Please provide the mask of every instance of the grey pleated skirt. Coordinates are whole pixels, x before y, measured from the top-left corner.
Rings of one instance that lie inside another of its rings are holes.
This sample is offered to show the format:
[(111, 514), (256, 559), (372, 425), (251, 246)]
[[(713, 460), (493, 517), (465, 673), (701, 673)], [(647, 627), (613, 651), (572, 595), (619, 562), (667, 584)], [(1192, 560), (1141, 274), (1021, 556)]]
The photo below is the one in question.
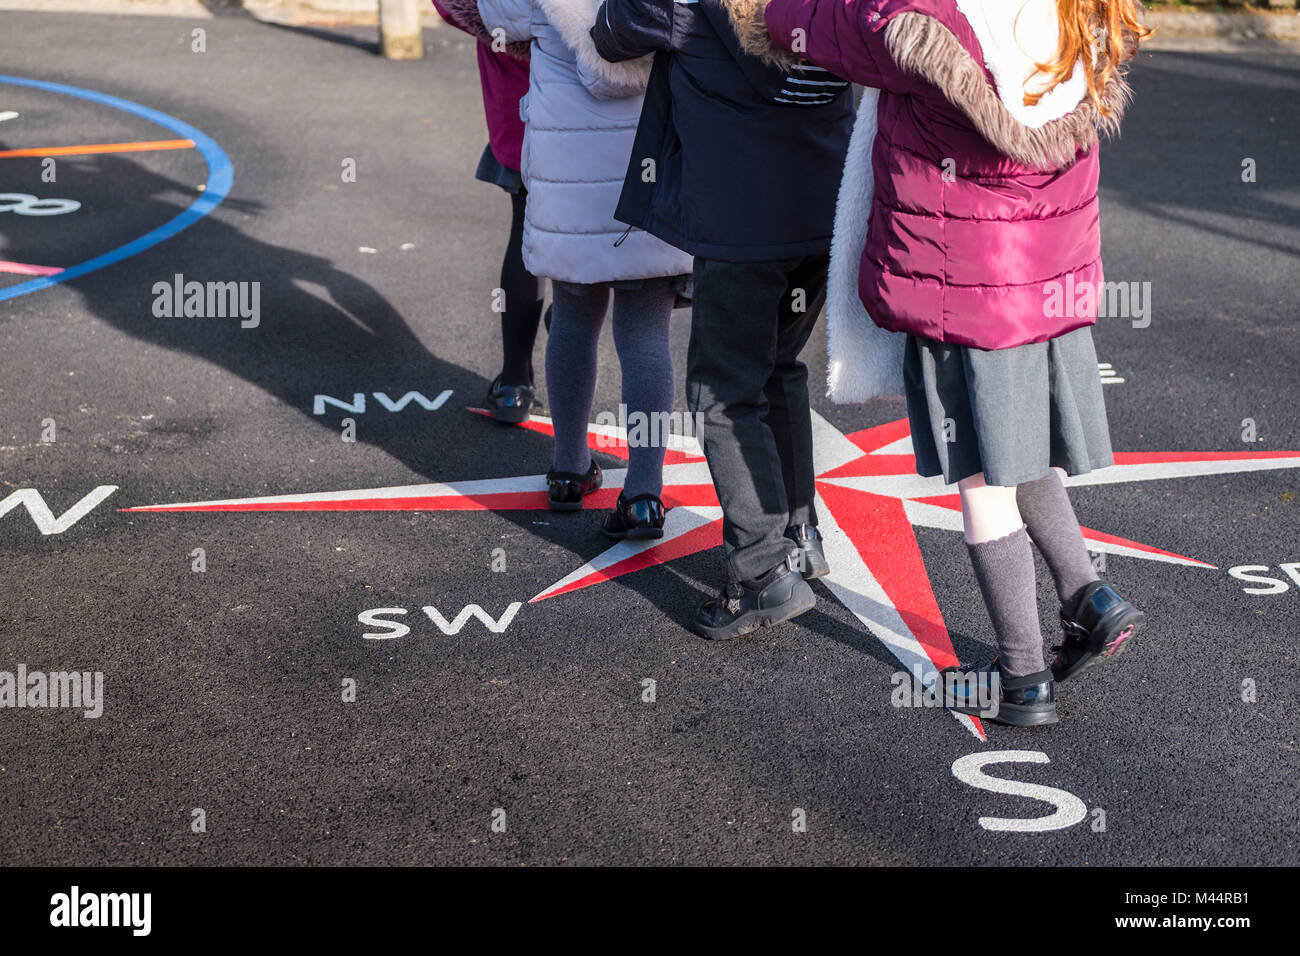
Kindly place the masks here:
[(1074, 476), (1113, 464), (1106, 409), (1090, 327), (1084, 327), (1049, 341), (999, 350), (983, 350), (908, 337), (904, 367), (905, 390), (918, 475), (942, 475), (949, 484), (983, 471), (988, 485), (1011, 486), (1043, 477), (1054, 466)]

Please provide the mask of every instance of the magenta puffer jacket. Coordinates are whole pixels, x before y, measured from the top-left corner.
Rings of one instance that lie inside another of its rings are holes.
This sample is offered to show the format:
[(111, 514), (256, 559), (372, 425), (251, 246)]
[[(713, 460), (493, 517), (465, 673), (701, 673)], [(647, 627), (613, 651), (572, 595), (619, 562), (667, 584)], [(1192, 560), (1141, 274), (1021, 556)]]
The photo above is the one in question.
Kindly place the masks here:
[(490, 148), (494, 156), (503, 166), (518, 171), (521, 165), (521, 150), (524, 133), (524, 124), (520, 115), (520, 100), (527, 94), (529, 86), (529, 43), (508, 43), (500, 54), (491, 48), (493, 39), (482, 23), (475, 0), (432, 0), (442, 19), (478, 40), (476, 51)]
[[(770, 0), (764, 14), (773, 42), (844, 78), (880, 91), (869, 171), (875, 179), (858, 276), (858, 292), (868, 313), (880, 327), (936, 341), (993, 350), (1042, 341), (1095, 322), (1095, 297), (1080, 297), (1080, 308), (1047, 308), (1055, 283), (1070, 291), (1102, 280), (1098, 210), (1098, 132), (1114, 132), (1131, 93), (1117, 70), (1099, 93), (1110, 114), (1105, 116), (1087, 94), (1082, 62), (1070, 80), (1045, 95), (1039, 109), (1023, 108), (1023, 79), (1033, 72), (1032, 59), (1016, 60), (1020, 27), (1005, 27), (1007, 0)], [(845, 168), (863, 162), (850, 152)], [(1051, 38), (1054, 46), (1055, 20), (1049, 6)]]

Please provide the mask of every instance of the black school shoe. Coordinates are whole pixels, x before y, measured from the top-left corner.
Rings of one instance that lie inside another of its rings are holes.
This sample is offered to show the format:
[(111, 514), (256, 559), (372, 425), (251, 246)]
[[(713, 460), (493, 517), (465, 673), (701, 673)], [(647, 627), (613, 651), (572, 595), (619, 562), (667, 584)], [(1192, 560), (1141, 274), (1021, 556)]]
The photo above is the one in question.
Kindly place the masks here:
[(587, 472), (583, 474), (550, 470), (547, 475), (549, 506), (552, 511), (572, 512), (581, 510), (585, 496), (599, 489), (603, 482), (603, 475), (598, 463), (593, 460)]
[(829, 566), (824, 553), (821, 535), (815, 526), (801, 524), (792, 526), (785, 531), (784, 536), (795, 542), (799, 549), (798, 560), (798, 568), (804, 580), (809, 581), (821, 578), (829, 573)]
[(615, 539), (630, 539), (637, 540), (662, 538), (665, 518), (665, 510), (660, 497), (649, 493), (638, 495), (630, 499), (620, 493), (616, 506), (604, 519), (602, 529), (606, 536)]
[(697, 609), (693, 622), (696, 632), (709, 640), (724, 640), (743, 635), (763, 627), (785, 622), (811, 609), (817, 601), (810, 587), (797, 572), (797, 558), (792, 554), (787, 560), (753, 581), (727, 585), (718, 595), (706, 599)]
[(945, 675), (974, 673), (978, 682), (975, 689), (987, 701), (991, 696), (993, 675), (997, 674), (998, 698), (996, 706), (982, 707), (978, 699), (972, 701), (966, 694), (971, 688), (967, 682), (944, 682), (939, 692), (945, 695), (944, 703), (955, 712), (979, 717), (992, 722), (1013, 726), (1038, 726), (1055, 724), (1059, 720), (1055, 702), (1055, 684), (1050, 669), (1023, 676), (1007, 678), (1001, 674), (997, 658), (991, 664), (972, 672), (950, 667), (939, 673), (942, 680)]
[(535, 388), (529, 385), (513, 385), (503, 384), (499, 375), (489, 387), (486, 399), (488, 408), (497, 422), (509, 424), (521, 424), (528, 421), (535, 397)]
[(1099, 580), (1085, 586), (1076, 601), (1075, 610), (1069, 616), (1062, 610), (1061, 623), (1064, 634), (1064, 642), (1053, 649), (1058, 652), (1050, 667), (1057, 682), (1064, 681), (1090, 666), (1110, 660), (1129, 645), (1134, 634), (1145, 622), (1145, 615), (1124, 599), (1107, 584)]

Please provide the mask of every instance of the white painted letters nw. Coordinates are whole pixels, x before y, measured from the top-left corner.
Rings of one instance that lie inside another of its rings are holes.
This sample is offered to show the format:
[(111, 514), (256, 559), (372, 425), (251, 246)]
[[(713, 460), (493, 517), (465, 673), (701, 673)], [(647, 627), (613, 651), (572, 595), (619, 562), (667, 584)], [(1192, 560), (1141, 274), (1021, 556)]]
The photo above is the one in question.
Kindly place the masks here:
[[(387, 392), (379, 391), (371, 393), (377, 402), (389, 412), (400, 412), (413, 402), (428, 411), (438, 410), (455, 392), (451, 389), (445, 389), (431, 399), (420, 392), (414, 390), (408, 391), (396, 400), (392, 399)], [(326, 405), (354, 414), (362, 414), (366, 412), (366, 393), (353, 393), (351, 402), (322, 394), (316, 394), (313, 398), (313, 415), (323, 415), (326, 411)]]

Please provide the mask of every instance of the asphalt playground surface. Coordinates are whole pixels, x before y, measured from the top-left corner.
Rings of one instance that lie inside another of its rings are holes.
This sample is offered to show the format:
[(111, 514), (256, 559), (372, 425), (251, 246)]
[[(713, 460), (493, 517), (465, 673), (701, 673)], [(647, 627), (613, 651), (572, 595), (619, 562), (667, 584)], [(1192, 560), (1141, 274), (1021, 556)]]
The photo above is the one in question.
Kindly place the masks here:
[[(822, 584), (817, 609), (782, 627), (716, 646), (688, 632), (690, 610), (720, 579), (720, 552), (707, 548), (540, 601), (529, 601), (607, 550), (594, 510), (568, 517), (530, 508), (126, 511), (137, 507), (542, 475), (551, 461), (545, 433), (497, 426), (472, 412), (498, 368), (498, 329), (489, 305), (508, 223), (508, 197), (472, 177), (485, 136), (472, 44), (450, 29), (428, 30), (423, 61), (392, 64), (375, 55), (373, 29), (296, 30), (233, 17), (212, 20), (4, 13), (0, 74), (112, 96), (163, 113), (212, 138), (234, 172), (228, 196), (185, 230), (98, 270), (0, 301), (0, 496), (35, 488), (56, 520), (99, 486), (116, 488), (82, 517), (45, 535), (20, 502), (0, 517), (0, 669), (102, 671), (104, 713), (0, 708), (0, 864), (233, 864), (1294, 864), (1300, 861), (1297, 659), (1300, 655), (1300, 560), (1300, 467), (1288, 466), (1077, 486), (1071, 494), (1084, 525), (1192, 562), (1108, 553), (1106, 576), (1151, 619), (1128, 655), (1060, 688), (1061, 724), (1041, 731), (986, 726), (987, 741), (943, 710), (891, 706), (891, 675), (903, 666), (879, 636)], [(1131, 76), (1137, 95), (1121, 139), (1102, 148), (1103, 235), (1107, 279), (1152, 283), (1151, 323), (1103, 320), (1095, 332), (1100, 360), (1114, 367), (1105, 389), (1116, 451), (1159, 460), (1155, 453), (1300, 453), (1300, 54), (1256, 49), (1235, 53), (1144, 53)], [(80, 208), (58, 216), (0, 212), (0, 261), (67, 269), (149, 234), (205, 197), (214, 155), (190, 147), (57, 155), (54, 182), (41, 179), (48, 148), (188, 138), (104, 100), (1, 81), (0, 192), (76, 200)], [(907, 594), (932, 595), (958, 658), (987, 659), (993, 639), (959, 532), (921, 524), (878, 550), (918, 546), (926, 573)], [(260, 325), (241, 329), (238, 318), (156, 317), (154, 285), (185, 280), (260, 283)], [(1043, 818), (1050, 803), (963, 783), (951, 766), (971, 753), (1021, 752), (987, 774), (1072, 794), (1088, 814), (1062, 827), (1024, 831), (990, 829), (979, 820)], [(836, 407), (820, 396), (826, 343), (820, 330), (807, 350), (825, 434), (851, 435), (904, 418), (902, 402)], [(430, 604), (449, 620), (472, 603), (496, 620), (516, 601), (522, 606), (499, 634), (472, 618), (450, 635), (420, 609)], [(405, 636), (374, 641), (359, 613), (405, 607)], [(618, 367), (607, 335), (596, 410), (618, 407)], [(388, 410), (373, 394), (441, 396), (440, 407)], [(314, 411), (318, 395), (349, 401), (365, 394), (365, 412)], [(1045, 636), (1056, 638), (1050, 578), (1039, 583)], [(680, 378), (690, 321), (680, 310), (673, 337)], [(0, 271), (0, 296), (34, 277)], [(836, 518), (872, 527), (869, 503)], [(1277, 585), (1232, 577), (1242, 565)], [(193, 28), (206, 30), (206, 53), (193, 52)], [(356, 442), (340, 440), (345, 417), (354, 419)]]

